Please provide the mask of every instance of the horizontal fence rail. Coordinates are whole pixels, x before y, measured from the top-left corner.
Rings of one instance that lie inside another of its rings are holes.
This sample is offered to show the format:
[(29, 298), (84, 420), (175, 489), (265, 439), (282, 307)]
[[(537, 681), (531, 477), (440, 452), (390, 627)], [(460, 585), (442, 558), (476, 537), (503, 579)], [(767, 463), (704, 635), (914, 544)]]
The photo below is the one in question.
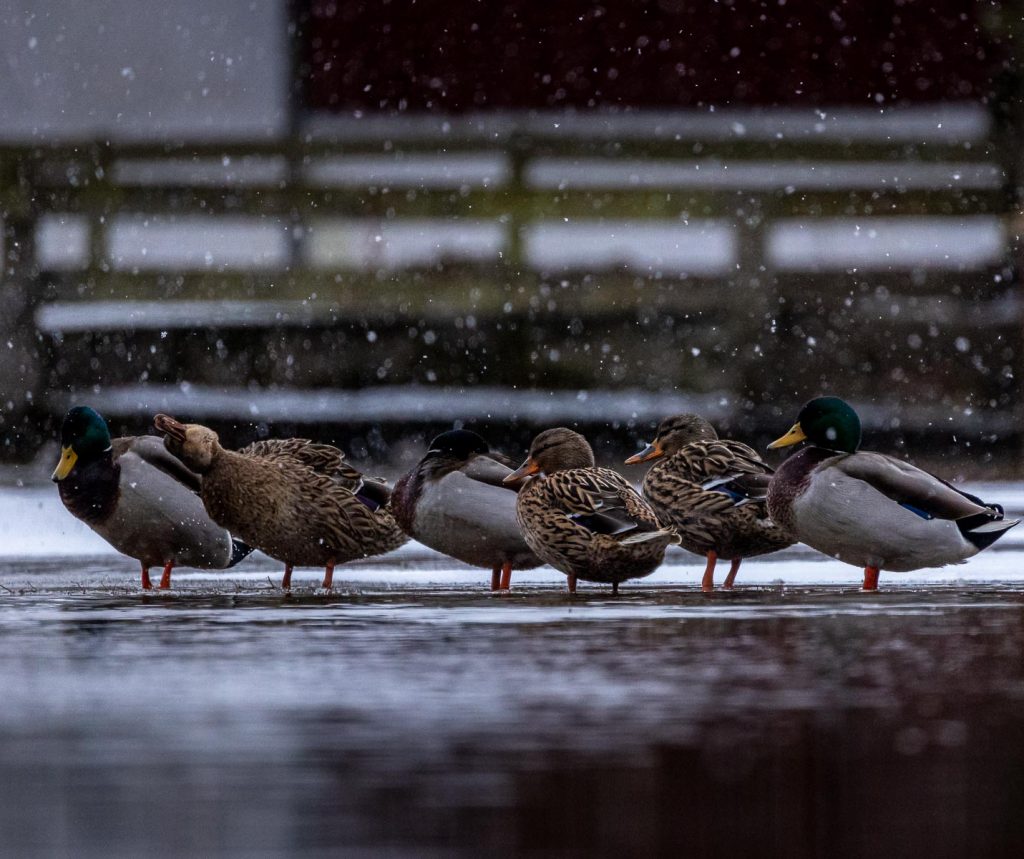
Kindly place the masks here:
[(9, 282), (19, 284), (22, 310), (8, 314), (5, 335), (28, 323), (37, 333), (19, 346), (25, 362), (1, 380), (10, 409), (56, 414), (72, 399), (88, 399), (125, 417), (142, 416), (153, 402), (226, 420), (412, 424), (467, 420), (643, 424), (685, 406), (753, 427), (820, 391), (833, 390), (882, 409), (875, 426), (923, 433), (947, 431), (938, 410), (992, 445), (1017, 445), (1021, 304), (1017, 297), (1011, 184), (987, 113), (976, 105), (901, 111), (717, 111), (699, 114), (497, 115), (471, 117), (311, 117), (291, 140), (166, 148), (147, 144), (0, 148), (0, 187)]

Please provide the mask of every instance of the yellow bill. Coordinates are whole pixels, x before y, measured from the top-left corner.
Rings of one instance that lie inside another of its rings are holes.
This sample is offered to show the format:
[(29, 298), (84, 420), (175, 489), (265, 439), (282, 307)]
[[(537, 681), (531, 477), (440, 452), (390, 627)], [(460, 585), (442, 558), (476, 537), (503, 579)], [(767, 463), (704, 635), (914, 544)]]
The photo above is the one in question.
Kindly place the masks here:
[(807, 438), (799, 422), (797, 422), (786, 434), (769, 444), (767, 448), (774, 449), (789, 446), (799, 443)]
[(56, 482), (64, 479), (69, 475), (77, 461), (78, 456), (71, 446), (62, 447), (61, 457), (52, 475), (52, 480)]

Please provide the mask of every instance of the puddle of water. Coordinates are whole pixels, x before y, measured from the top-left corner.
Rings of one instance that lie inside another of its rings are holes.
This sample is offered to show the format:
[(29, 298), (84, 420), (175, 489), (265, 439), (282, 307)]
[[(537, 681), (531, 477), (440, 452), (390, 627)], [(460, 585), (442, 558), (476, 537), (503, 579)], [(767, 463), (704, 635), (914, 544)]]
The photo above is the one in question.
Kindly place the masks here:
[[(735, 593), (700, 594), (701, 559), (675, 552), (666, 567), (612, 599), (605, 588), (583, 585), (575, 600), (564, 592), (564, 577), (547, 569), (517, 574), (511, 595), (488, 593), (485, 573), (457, 566), (413, 544), (393, 556), (339, 569), (337, 593), (317, 593), (318, 571), (298, 572), (293, 596), (278, 591), (279, 565), (256, 556), (228, 574), (178, 570), (172, 593), (140, 593), (134, 564), (93, 543), (42, 489), (0, 492), (0, 538), (19, 532), (0, 548), (0, 844), (11, 855), (203, 855), (317, 855), (345, 849), (411, 855), (601, 855), (681, 853), (722, 856), (920, 855), (1017, 857), (1024, 833), (1024, 540), (1006, 540), (962, 567), (882, 578), (883, 593), (861, 594), (857, 571), (799, 548), (744, 565)], [(1019, 486), (1008, 497), (1024, 506)]]
[(676, 846), (711, 855), (899, 854), (908, 846), (935, 856), (1006, 855), (1023, 836), (1024, 764), (1024, 585), (1014, 582), (898, 584), (880, 595), (859, 594), (852, 586), (758, 586), (708, 597), (689, 584), (635, 587), (615, 601), (598, 589), (571, 600), (554, 579), (496, 597), (478, 579), (418, 583), (408, 570), (366, 569), (366, 578), (328, 597), (308, 590), (287, 598), (266, 583), (197, 578), (169, 595), (137, 592), (130, 564), (37, 559), (31, 568), (13, 560), (0, 565), (0, 682), (0, 830), (13, 853), (136, 854), (157, 843), (170, 854), (281, 855), (327, 852), (343, 847), (392, 852), (593, 854), (674, 852)]

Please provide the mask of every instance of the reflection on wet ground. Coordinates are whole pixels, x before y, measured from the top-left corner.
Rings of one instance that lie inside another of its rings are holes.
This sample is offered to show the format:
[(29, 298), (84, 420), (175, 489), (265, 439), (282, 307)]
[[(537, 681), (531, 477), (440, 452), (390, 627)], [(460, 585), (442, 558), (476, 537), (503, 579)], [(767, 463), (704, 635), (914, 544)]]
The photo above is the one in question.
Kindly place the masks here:
[(0, 563), (0, 827), (6, 852), (76, 855), (313, 855), (343, 846), (399, 853), (597, 855), (660, 853), (703, 855), (1019, 856), (1024, 834), (1024, 586), (1018, 583), (917, 587), (898, 584), (875, 596), (836, 586), (758, 587), (707, 596), (688, 584), (639, 588), (616, 600), (597, 590), (570, 599), (557, 585), (526, 585), (505, 596), (490, 595), (481, 583), (440, 586), (361, 583), (328, 597), (308, 590), (288, 598), (268, 587), (192, 588), (148, 596), (110, 580), (111, 565), (38, 561)]

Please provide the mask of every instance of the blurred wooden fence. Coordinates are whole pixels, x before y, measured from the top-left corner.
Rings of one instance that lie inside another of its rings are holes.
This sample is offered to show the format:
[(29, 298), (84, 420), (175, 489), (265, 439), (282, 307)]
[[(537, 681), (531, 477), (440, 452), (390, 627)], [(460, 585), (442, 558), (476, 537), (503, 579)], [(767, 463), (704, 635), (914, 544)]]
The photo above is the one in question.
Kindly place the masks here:
[(9, 447), (34, 448), (70, 402), (88, 402), (129, 426), (160, 408), (220, 425), (264, 423), (315, 434), (326, 427), (427, 428), (462, 420), (524, 428), (569, 421), (638, 431), (668, 412), (692, 408), (744, 433), (774, 434), (804, 399), (827, 390), (861, 403), (871, 427), (948, 441), (953, 431), (995, 448), (1016, 450), (1020, 419), (1021, 319), (1010, 222), (1013, 192), (982, 109), (962, 106), (935, 110), (573, 115), (311, 120), (286, 144), (199, 147), (107, 145), (0, 150), (6, 272), (3, 329), (9, 357), (0, 374)]

